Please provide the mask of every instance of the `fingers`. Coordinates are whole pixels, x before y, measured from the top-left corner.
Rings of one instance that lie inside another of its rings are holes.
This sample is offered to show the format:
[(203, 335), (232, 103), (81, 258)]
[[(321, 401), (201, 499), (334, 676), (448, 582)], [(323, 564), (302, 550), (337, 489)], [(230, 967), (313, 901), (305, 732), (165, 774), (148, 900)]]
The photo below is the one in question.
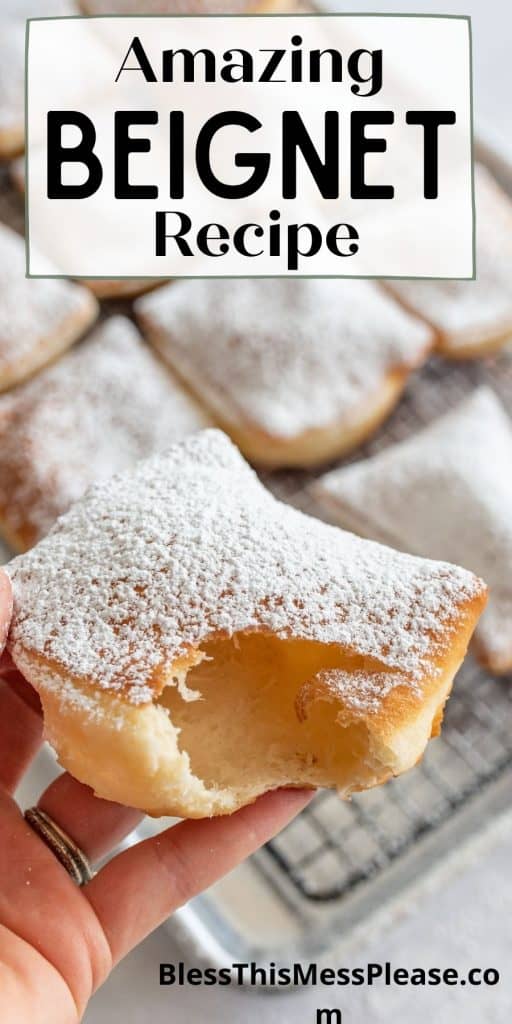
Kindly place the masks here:
[(42, 740), (42, 722), (37, 695), (14, 667), (8, 656), (2, 653), (6, 642), (12, 611), (12, 596), (10, 582), (4, 571), (0, 569), (0, 663), (3, 678), (0, 679), (0, 788), (12, 793), (38, 750)]
[(66, 832), (93, 863), (108, 853), (127, 835), (134, 829), (143, 817), (140, 811), (122, 806), (96, 797), (91, 789), (77, 781), (66, 772), (51, 784), (38, 801), (38, 807), (43, 810)]
[(260, 798), (253, 804), (231, 816), (184, 822), (122, 853), (103, 868), (84, 890), (105, 931), (115, 963), (180, 906), (224, 875), (284, 827), (311, 800), (312, 792), (301, 790), (277, 790)]
[(4, 679), (0, 679), (0, 787), (12, 794), (39, 749), (42, 741), (43, 725), (38, 698), (34, 691), (18, 672), (10, 671)]
[(0, 655), (0, 672), (3, 676), (6, 671), (10, 671), (15, 669), (15, 665), (9, 652), (4, 648)]
[[(83, 1009), (93, 987), (102, 982), (111, 966), (106, 938), (90, 905), (52, 852), (23, 818), (22, 813), (12, 799), (0, 792), (0, 925), (9, 930), (50, 965), (65, 979), (79, 1009)], [(0, 966), (0, 1021), (11, 1021), (11, 1015), (5, 1013), (2, 984), (4, 976)], [(56, 1008), (48, 1006), (46, 1021), (62, 1020)], [(46, 1010), (44, 994), (34, 992), (35, 1005), (38, 996)], [(65, 1018), (68, 1022), (79, 1020), (75, 1007), (75, 1014)], [(26, 975), (27, 986), (33, 980), (30, 971)], [(34, 1022), (41, 1020), (41, 1014), (35, 1013)], [(28, 1019), (23, 1018), (23, 1024), (28, 1024)], [(21, 1018), (16, 1018), (17, 1024), (21, 1024)]]
[(2, 669), (0, 669), (0, 675), (3, 680), (8, 683), (10, 688), (20, 699), (24, 704), (33, 710), (42, 718), (42, 705), (38, 694), (11, 662)]

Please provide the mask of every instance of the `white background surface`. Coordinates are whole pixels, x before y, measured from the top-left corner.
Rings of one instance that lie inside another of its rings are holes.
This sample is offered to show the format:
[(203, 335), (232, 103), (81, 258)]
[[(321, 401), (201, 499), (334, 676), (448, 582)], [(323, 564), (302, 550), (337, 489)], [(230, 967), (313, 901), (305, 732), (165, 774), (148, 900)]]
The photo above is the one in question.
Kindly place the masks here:
[[(396, 966), (458, 966), (463, 970), (485, 963), (502, 969), (502, 986), (493, 990), (464, 988), (423, 990), (402, 988), (344, 991), (340, 994), (307, 990), (284, 996), (263, 996), (223, 989), (158, 989), (158, 963), (180, 958), (180, 952), (162, 929), (150, 938), (121, 965), (92, 1002), (85, 1024), (190, 1024), (239, 1022), (245, 1024), (313, 1024), (317, 1006), (340, 1006), (344, 1012), (344, 1024), (488, 1024), (508, 1024), (512, 1014), (512, 982), (510, 960), (512, 945), (512, 829), (507, 829), (491, 850), (481, 854), (471, 868), (462, 864), (456, 876), (426, 897), (421, 905), (374, 942), (370, 937), (345, 963), (392, 960)], [(512, 78), (510, 50), (512, 39), (512, 5), (509, 0), (474, 0), (470, 2), (405, 2), (399, 0), (363, 2), (330, 5), (334, 10), (416, 11), (471, 14), (474, 20), (476, 124), (501, 136), (510, 150)], [(0, 11), (30, 8), (43, 13), (44, 0), (0, 0)]]

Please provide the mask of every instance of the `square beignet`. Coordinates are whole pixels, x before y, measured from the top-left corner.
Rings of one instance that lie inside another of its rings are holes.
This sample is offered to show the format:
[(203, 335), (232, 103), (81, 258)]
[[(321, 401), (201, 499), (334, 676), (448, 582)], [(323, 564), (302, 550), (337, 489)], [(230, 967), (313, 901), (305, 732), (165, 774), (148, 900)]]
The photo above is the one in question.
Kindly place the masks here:
[(144, 333), (162, 356), (213, 413), (220, 424), (249, 459), (268, 467), (313, 465), (351, 450), (371, 434), (395, 406), (412, 369), (423, 362), (434, 341), (431, 329), (407, 314), (379, 288), (368, 281), (312, 279), (263, 279), (209, 280), (175, 282), (136, 302), (136, 311)]
[(475, 647), (480, 660), (495, 674), (512, 670), (512, 424), (494, 393), (489, 388), (480, 388), (453, 410), (410, 438), (386, 449), (372, 458), (327, 474), (312, 490), (340, 524), (359, 533), (428, 557), (452, 560), (483, 576), (490, 589), (490, 602), (475, 632)]
[[(25, 273), (25, 244), (21, 236), (0, 223), (0, 391), (5, 391), (34, 373), (72, 345), (97, 317), (98, 307), (94, 298), (87, 289), (63, 279), (46, 278), (42, 279), (26, 278)], [(48, 273), (57, 272), (55, 268), (48, 266)]]
[[(19, 4), (12, 0), (12, 7), (6, 16), (0, 16), (0, 160), (12, 159), (25, 149), (25, 47), (26, 19), (40, 16), (76, 18), (81, 12), (71, 0), (48, 0), (42, 6), (39, 0), (20, 0)], [(82, 96), (94, 93), (95, 72), (101, 60), (107, 68), (108, 52), (97, 38), (91, 34), (87, 49), (91, 52), (94, 45), (94, 58), (73, 66), (67, 60), (66, 50), (60, 52), (58, 60), (48, 60), (45, 70), (48, 76), (53, 76), (59, 84), (68, 104), (79, 103)], [(34, 130), (35, 121), (32, 127), (32, 142)]]
[(487, 595), (484, 583), (465, 569), (401, 554), (322, 523), (273, 498), (222, 433), (207, 429), (89, 490), (34, 549), (8, 564), (15, 601), (8, 648), (15, 663), (41, 695), (47, 736), (63, 766), (105, 798), (144, 809), (147, 813), (200, 817), (231, 812), (278, 786), (330, 786), (344, 795), (376, 785), (416, 764), (431, 736), (439, 731), (444, 704)]
[(80, 497), (92, 482), (110, 476), (207, 424), (207, 418), (167, 369), (144, 343), (134, 325), (125, 317), (117, 316), (109, 319), (87, 339), (53, 366), (0, 400), (0, 531), (15, 550), (25, 550), (46, 534), (58, 516)]
[(476, 167), (475, 179), (476, 197), (476, 247), (477, 277), (475, 281), (459, 280), (432, 280), (388, 281), (386, 286), (409, 310), (423, 317), (437, 332), (437, 347), (445, 357), (459, 359), (483, 357), (502, 348), (512, 337), (512, 202), (482, 165)]
[[(81, 278), (80, 283), (89, 289), (99, 300), (122, 299), (130, 299), (140, 295), (156, 287), (161, 283), (160, 279), (148, 278), (99, 278)], [(17, 190), (23, 194), (26, 190), (26, 179), (25, 156), (20, 156), (10, 164), (9, 171), (12, 182)], [(36, 161), (44, 162), (46, 157), (43, 147), (31, 147), (31, 166)]]

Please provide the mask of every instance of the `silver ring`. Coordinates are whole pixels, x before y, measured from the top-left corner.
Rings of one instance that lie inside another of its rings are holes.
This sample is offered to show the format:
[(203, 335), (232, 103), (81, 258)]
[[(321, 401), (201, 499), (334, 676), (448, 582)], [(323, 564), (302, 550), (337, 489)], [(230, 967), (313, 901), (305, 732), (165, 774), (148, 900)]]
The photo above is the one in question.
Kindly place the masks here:
[(83, 886), (93, 878), (94, 874), (86, 856), (68, 835), (64, 831), (48, 814), (36, 807), (26, 810), (24, 816), (27, 822), (58, 860), (78, 886)]

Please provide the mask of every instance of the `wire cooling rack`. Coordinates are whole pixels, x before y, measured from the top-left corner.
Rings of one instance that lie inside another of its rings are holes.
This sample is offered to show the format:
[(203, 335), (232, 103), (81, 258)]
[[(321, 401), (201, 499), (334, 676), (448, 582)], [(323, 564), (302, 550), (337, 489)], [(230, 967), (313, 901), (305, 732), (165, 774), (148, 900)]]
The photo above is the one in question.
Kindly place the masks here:
[[(273, 861), (277, 876), (285, 875), (304, 899), (315, 901), (336, 900), (373, 877), (403, 855), (422, 837), (438, 827), (512, 765), (512, 678), (494, 679), (478, 666), (470, 655), (459, 673), (447, 709), (441, 737), (431, 744), (423, 761), (413, 771), (374, 790), (356, 796), (343, 804), (333, 793), (321, 792), (307, 810), (266, 847), (265, 856)], [(374, 453), (406, 437), (462, 400), (475, 387), (485, 382), (497, 392), (512, 416), (512, 353), (507, 352), (495, 359), (477, 363), (449, 364), (435, 358), (411, 380), (405, 395), (392, 418), (373, 440), (346, 462)], [(322, 516), (308, 489), (317, 474), (291, 472), (266, 477), (265, 482), (278, 496), (314, 515)]]
[[(384, 880), (392, 865), (399, 867), (409, 853), (418, 849), (423, 838), (439, 835), (444, 824), (452, 819), (512, 767), (512, 679), (495, 679), (478, 667), (470, 655), (459, 673), (448, 705), (441, 737), (431, 744), (422, 763), (409, 773), (374, 790), (353, 797), (352, 802), (342, 802), (333, 794), (325, 791), (316, 796), (311, 805), (274, 840), (251, 859), (252, 867), (303, 923), (308, 921), (308, 909), (342, 905), (354, 892), (369, 890), (381, 876)], [(512, 352), (503, 352), (499, 358), (476, 363), (449, 364), (434, 358), (410, 380), (405, 396), (383, 429), (347, 462), (369, 455), (414, 433), (421, 426), (450, 409), (475, 387), (485, 382), (495, 390), (512, 416)], [(291, 471), (262, 475), (264, 482), (277, 496), (311, 514), (323, 516), (308, 487), (320, 473)], [(23, 201), (13, 188), (6, 168), (0, 168), (0, 220), (23, 231)], [(217, 934), (225, 930), (221, 911), (209, 912), (207, 895), (198, 901), (197, 921), (202, 921), (198, 933), (204, 934), (204, 924)], [(103, 315), (121, 309), (130, 314), (130, 303), (105, 304)], [(188, 932), (195, 932), (188, 921)]]
[(267, 847), (267, 854), (275, 863), (277, 872), (284, 873), (304, 899), (316, 901), (336, 900), (370, 879), (400, 857), (420, 839), (447, 820), (472, 797), (512, 765), (512, 691), (509, 679), (497, 682), (487, 677), (470, 661), (459, 677), (448, 707), (442, 737), (431, 745), (422, 763), (410, 773), (372, 791), (355, 796), (350, 803), (342, 803), (332, 793), (322, 792), (308, 809)]

